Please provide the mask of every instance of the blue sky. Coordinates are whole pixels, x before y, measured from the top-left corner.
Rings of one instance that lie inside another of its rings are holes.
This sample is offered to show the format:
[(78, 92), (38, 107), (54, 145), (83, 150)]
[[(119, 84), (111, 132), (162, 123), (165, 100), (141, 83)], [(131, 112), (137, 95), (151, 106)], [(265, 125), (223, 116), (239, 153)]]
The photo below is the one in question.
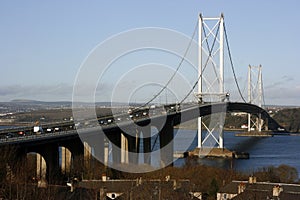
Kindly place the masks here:
[(237, 75), (243, 88), (247, 75), (247, 68), (249, 64), (263, 66), (263, 78), (265, 90), (266, 104), (295, 105), (300, 105), (300, 67), (298, 62), (300, 50), (300, 41), (298, 37), (300, 30), (300, 3), (296, 0), (279, 1), (269, 0), (262, 1), (256, 0), (247, 1), (219, 0), (193, 0), (187, 1), (171, 0), (161, 1), (157, 0), (147, 1), (40, 1), (27, 0), (29, 1), (0, 1), (0, 8), (0, 65), (1, 69), (0, 90), (0, 101), (9, 101), (13, 99), (31, 99), (51, 101), (71, 100), (73, 84), (79, 67), (92, 49), (98, 44), (113, 35), (133, 28), (150, 27), (161, 27), (175, 30), (191, 36), (199, 13), (203, 13), (204, 16), (219, 16), (222, 11), (225, 16), (225, 21)]

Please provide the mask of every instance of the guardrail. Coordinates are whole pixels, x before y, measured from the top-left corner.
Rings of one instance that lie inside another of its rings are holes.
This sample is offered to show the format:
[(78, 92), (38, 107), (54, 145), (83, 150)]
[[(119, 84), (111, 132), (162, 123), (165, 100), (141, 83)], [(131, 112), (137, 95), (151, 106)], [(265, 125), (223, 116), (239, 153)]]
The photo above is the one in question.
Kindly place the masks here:
[(77, 131), (75, 130), (70, 130), (68, 131), (62, 131), (49, 133), (43, 134), (45, 133), (40, 134), (28, 135), (23, 136), (19, 136), (8, 138), (1, 138), (0, 140), (0, 144), (14, 143), (23, 141), (27, 141), (40, 139), (47, 138), (51, 138), (63, 135), (65, 136), (70, 135), (77, 134)]

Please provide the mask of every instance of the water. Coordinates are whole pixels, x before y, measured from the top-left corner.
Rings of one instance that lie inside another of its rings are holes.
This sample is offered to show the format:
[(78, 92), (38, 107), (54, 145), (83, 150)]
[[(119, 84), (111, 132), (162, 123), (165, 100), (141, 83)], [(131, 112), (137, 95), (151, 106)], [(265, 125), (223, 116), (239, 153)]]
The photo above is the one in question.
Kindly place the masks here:
[[(233, 159), (235, 160), (218, 158), (210, 159), (212, 158), (199, 159), (198, 163), (228, 169), (232, 167), (237, 170), (251, 173), (252, 172), (260, 168), (271, 166), (277, 166), (284, 164), (297, 168), (300, 177), (300, 136), (278, 136), (262, 138), (240, 137), (235, 137), (235, 132), (226, 131), (228, 132), (224, 132), (224, 144), (227, 149), (242, 152), (248, 152), (250, 155), (250, 159)], [(174, 138), (174, 151), (182, 152), (192, 150), (197, 146), (197, 130), (176, 130), (177, 132)], [(152, 156), (152, 164), (159, 166), (160, 162), (159, 148), (159, 141), (158, 139), (153, 150), (156, 151)], [(184, 159), (179, 159), (174, 162), (174, 166), (182, 166), (184, 163)], [(6, 128), (14, 128), (11, 126), (0, 126), (0, 130)], [(154, 137), (152, 143), (153, 145), (155, 137)], [(153, 132), (158, 132), (154, 130)]]
[(15, 128), (13, 127), (15, 126), (0, 126), (0, 130), (3, 129)]
[[(223, 168), (231, 168), (235, 169), (239, 171), (247, 172), (251, 173), (258, 169), (265, 167), (272, 166), (278, 166), (284, 164), (294, 167), (298, 170), (300, 176), (300, 136), (278, 136), (261, 138), (241, 137), (235, 137), (235, 132), (226, 131), (228, 132), (224, 132), (224, 144), (227, 149), (242, 152), (248, 152), (250, 155), (250, 159), (221, 159), (211, 158), (199, 159), (199, 163)], [(197, 131), (193, 130), (182, 130), (178, 132), (174, 141), (174, 151), (183, 151), (185, 146), (186, 141), (192, 139), (193, 141), (187, 150), (193, 150), (197, 145)], [(184, 159), (177, 159), (174, 164), (176, 166), (182, 166), (184, 163)]]

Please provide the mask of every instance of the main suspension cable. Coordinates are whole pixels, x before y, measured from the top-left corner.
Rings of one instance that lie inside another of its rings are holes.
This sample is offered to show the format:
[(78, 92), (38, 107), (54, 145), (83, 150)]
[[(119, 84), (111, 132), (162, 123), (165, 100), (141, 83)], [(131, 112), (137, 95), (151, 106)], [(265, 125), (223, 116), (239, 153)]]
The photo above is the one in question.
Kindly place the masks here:
[(187, 55), (187, 53), (188, 53), (195, 36), (198, 28), (198, 20), (197, 22), (194, 29), (193, 33), (186, 50), (179, 63), (176, 69), (168, 81), (161, 90), (148, 101), (141, 106), (141, 107), (145, 107), (146, 106), (158, 97), (167, 87), (173, 79), (182, 65)]
[(228, 52), (229, 57), (230, 61), (231, 67), (233, 74), (236, 85), (241, 98), (242, 98), (242, 99), (246, 104), (246, 101), (242, 94), (240, 87), (238, 83), (234, 67), (232, 58), (230, 49), (229, 44), (227, 33), (225, 25), (225, 23), (223, 23), (224, 27), (225, 38)]
[(265, 97), (264, 90), (263, 79), (261, 79), (261, 82), (262, 86), (261, 84), (262, 90), (262, 96), (263, 104), (263, 108), (266, 108)]
[[(163, 88), (147, 102), (140, 107), (144, 107), (146, 106), (158, 97), (167, 87), (173, 79), (177, 73), (179, 69), (182, 65), (183, 61), (184, 61), (187, 54), (190, 48), (195, 36), (199, 25), (197, 19), (197, 22), (194, 29), (192, 37), (182, 58), (178, 66), (173, 74)], [(151, 148), (151, 152), (152, 152), (155, 146), (158, 139), (160, 133), (158, 133)]]

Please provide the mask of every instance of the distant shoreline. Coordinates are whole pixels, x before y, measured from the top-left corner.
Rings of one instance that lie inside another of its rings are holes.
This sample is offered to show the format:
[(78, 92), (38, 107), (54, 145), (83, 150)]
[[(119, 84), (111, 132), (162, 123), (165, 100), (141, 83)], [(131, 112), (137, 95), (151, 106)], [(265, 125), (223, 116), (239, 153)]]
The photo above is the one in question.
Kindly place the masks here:
[(0, 122), (0, 126), (10, 126), (15, 127), (20, 126), (18, 127), (23, 126), (31, 126), (34, 124), (29, 122), (27, 123), (28, 122), (23, 123), (19, 122), (21, 123), (10, 123)]
[[(174, 129), (178, 129), (193, 130), (199, 130), (197, 128), (186, 126), (176, 125), (178, 126), (174, 126)], [(239, 130), (238, 128), (232, 129), (228, 128), (224, 128), (224, 131), (239, 131), (243, 132), (247, 130), (243, 129), (240, 128)]]

